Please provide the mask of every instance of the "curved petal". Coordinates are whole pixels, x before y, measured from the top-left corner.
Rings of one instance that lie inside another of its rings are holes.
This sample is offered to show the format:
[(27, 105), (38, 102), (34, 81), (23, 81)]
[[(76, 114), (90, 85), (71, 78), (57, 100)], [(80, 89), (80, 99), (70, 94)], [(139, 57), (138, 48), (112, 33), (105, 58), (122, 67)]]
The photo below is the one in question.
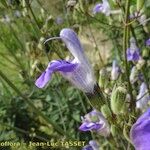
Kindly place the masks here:
[(81, 62), (85, 62), (86, 60), (83, 49), (77, 35), (73, 30), (68, 28), (65, 28), (61, 30), (60, 35), (60, 36), (62, 40), (65, 44), (74, 57), (80, 61)]
[(97, 3), (93, 9), (93, 14), (94, 14), (98, 13), (102, 11), (102, 5), (103, 4), (99, 3), (98, 4)]
[(71, 72), (76, 68), (77, 64), (78, 63), (71, 63), (67, 61), (63, 60), (57, 60), (53, 61), (49, 63), (47, 68), (46, 69), (38, 79), (36, 80), (35, 85), (40, 88), (43, 88), (48, 82), (51, 78), (52, 73), (57, 71), (64, 72)]
[(99, 129), (102, 125), (98, 123), (86, 122), (82, 123), (82, 124), (79, 128), (79, 130), (84, 131), (96, 130), (100, 130)]
[(82, 150), (99, 150), (100, 148), (100, 146), (95, 140), (91, 140), (90, 142), (89, 140), (89, 144), (85, 146), (84, 146)]
[(110, 6), (107, 0), (103, 0), (103, 8), (102, 12), (107, 16), (111, 15), (110, 14)]
[(149, 150), (150, 146), (150, 139), (149, 141), (150, 137), (150, 109), (149, 109), (140, 117), (139, 118), (136, 122), (132, 127), (130, 131), (130, 137), (136, 150)]
[(127, 50), (127, 60), (130, 61), (137, 61), (141, 58), (140, 57), (139, 49), (137, 49), (134, 51), (129, 48)]
[(99, 150), (100, 146), (98, 144), (95, 140), (91, 140), (90, 142), (89, 140), (89, 145), (91, 145), (93, 149), (94, 150)]
[(150, 37), (147, 41), (146, 39), (146, 45), (149, 46), (150, 46)]

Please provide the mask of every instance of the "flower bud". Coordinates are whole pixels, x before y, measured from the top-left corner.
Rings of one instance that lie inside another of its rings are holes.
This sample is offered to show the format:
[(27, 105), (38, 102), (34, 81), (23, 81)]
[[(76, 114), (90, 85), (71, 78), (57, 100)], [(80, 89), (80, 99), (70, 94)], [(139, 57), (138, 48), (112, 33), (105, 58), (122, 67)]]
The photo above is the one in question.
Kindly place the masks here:
[(137, 6), (136, 4), (137, 8), (137, 11), (140, 11), (143, 7), (145, 0), (137, 0), (137, 4), (136, 2)]
[(41, 51), (43, 49), (43, 45), (45, 38), (43, 37), (41, 37), (37, 46)]
[(149, 58), (150, 55), (149, 50), (148, 48), (145, 48), (142, 50), (142, 54), (143, 58)]
[(101, 107), (101, 111), (104, 117), (106, 118), (110, 118), (112, 116), (111, 113), (111, 112), (108, 106), (106, 104)]
[(136, 67), (138, 70), (142, 70), (141, 69), (145, 64), (145, 60), (144, 59), (140, 59), (136, 65)]
[(133, 66), (131, 70), (130, 77), (129, 77), (131, 84), (134, 84), (138, 79), (138, 71), (136, 67), (137, 66)]
[(112, 80), (117, 80), (121, 72), (121, 70), (119, 66), (118, 65), (116, 60), (115, 59), (112, 63), (111, 77)]
[(116, 114), (120, 114), (123, 108), (125, 101), (127, 92), (125, 88), (121, 87), (118, 87), (112, 91), (111, 100), (111, 107), (112, 111)]
[(107, 70), (104, 68), (102, 68), (99, 73), (100, 77), (99, 75), (99, 86), (104, 89), (105, 89), (108, 84), (108, 79), (109, 79)]
[(113, 136), (117, 136), (118, 134), (118, 129), (115, 125), (111, 125), (111, 126), (110, 130)]

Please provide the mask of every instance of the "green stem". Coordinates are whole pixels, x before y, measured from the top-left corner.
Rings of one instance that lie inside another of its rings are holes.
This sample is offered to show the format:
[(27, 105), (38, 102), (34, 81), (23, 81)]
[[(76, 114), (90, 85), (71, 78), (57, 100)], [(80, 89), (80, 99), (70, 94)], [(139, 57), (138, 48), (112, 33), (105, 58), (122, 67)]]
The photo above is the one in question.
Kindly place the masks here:
[[(19, 132), (23, 134), (30, 135), (30, 132), (24, 130), (17, 127), (14, 127), (8, 124), (1, 122), (0, 121), (0, 125), (10, 128), (15, 131)], [(43, 141), (47, 141), (48, 143), (49, 140), (37, 135), (36, 135), (33, 137)]]
[(14, 36), (15, 38), (18, 42), (21, 47), (21, 48), (25, 53), (25, 49), (24, 46), (19, 38), (16, 33), (14, 29), (11, 24), (9, 26), (10, 30)]
[(37, 20), (31, 7), (29, 2), (26, 1), (26, 5), (27, 5), (31, 13), (36, 24), (39, 30), (40, 30), (40, 26), (38, 20)]
[(2, 71), (0, 71), (0, 75), (3, 79), (4, 80), (5, 80), (10, 87), (19, 95), (20, 95), (20, 98), (21, 96), (23, 100), (28, 103), (28, 104), (32, 109), (35, 113), (45, 120), (47, 123), (51, 124), (56, 131), (61, 134), (66, 136), (68, 138), (72, 138), (69, 134), (63, 131), (63, 129), (58, 126), (57, 123), (56, 123), (51, 120), (36, 108), (32, 102), (20, 92), (20, 90), (8, 79)]
[(98, 47), (98, 45), (92, 31), (88, 17), (87, 18), (88, 23), (89, 27), (89, 30), (93, 39), (93, 40), (95, 44), (96, 50), (98, 50), (99, 51), (99, 55), (100, 61), (102, 64), (102, 66), (104, 66), (104, 62), (102, 58), (101, 54)]
[(20, 68), (20, 69), (24, 70), (23, 64), (22, 63), (18, 58), (14, 52), (12, 50), (5, 42), (1, 37), (0, 35), (0, 39), (2, 43), (4, 46), (5, 47), (6, 47), (8, 51), (18, 63)]
[(101, 111), (101, 106), (103, 106), (106, 102), (105, 98), (101, 90), (98, 85), (97, 83), (94, 88), (94, 93), (86, 93), (86, 95), (88, 98), (89, 102), (93, 108), (97, 109), (97, 110)]
[(129, 75), (130, 77), (129, 63), (128, 65), (126, 51), (128, 47), (129, 35), (129, 25), (127, 25), (129, 21), (129, 16), (128, 18), (129, 14), (129, 8), (130, 0), (128, 0), (126, 1), (125, 14), (125, 24), (124, 28), (123, 41), (123, 47), (125, 62), (124, 61), (125, 65), (126, 76), (128, 84), (128, 89), (130, 90), (128, 90), (132, 100), (131, 103), (131, 105), (130, 106), (132, 111), (134, 112), (135, 107), (136, 103), (136, 101), (134, 99), (132, 92), (132, 86), (130, 82)]
[(19, 67), (18, 64), (17, 64), (11, 60), (11, 59), (6, 56), (8, 55), (0, 52), (0, 56), (4, 59), (8, 61), (6, 62), (9, 62), (14, 65), (18, 67)]
[(79, 100), (82, 106), (84, 113), (87, 113), (86, 108), (84, 104), (83, 100), (80, 93), (78, 91), (78, 94)]

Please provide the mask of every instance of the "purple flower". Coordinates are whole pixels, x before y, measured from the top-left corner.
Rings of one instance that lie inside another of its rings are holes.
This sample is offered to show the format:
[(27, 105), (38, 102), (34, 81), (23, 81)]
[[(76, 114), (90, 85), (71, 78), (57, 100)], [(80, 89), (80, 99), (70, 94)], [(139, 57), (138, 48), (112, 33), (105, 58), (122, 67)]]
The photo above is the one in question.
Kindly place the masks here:
[(94, 140), (90, 140), (92, 141), (89, 141), (89, 145), (84, 146), (82, 150), (99, 150), (100, 148), (99, 144), (95, 141)]
[(94, 87), (94, 86), (96, 83), (91, 65), (89, 63), (84, 53), (84, 51), (81, 45), (76, 33), (71, 29), (67, 28), (63, 29), (62, 29), (60, 33), (60, 37), (57, 37), (49, 39), (46, 42), (52, 39), (61, 39), (65, 44), (74, 57), (74, 59), (69, 61), (63, 60), (57, 60), (51, 61), (46, 69), (42, 74), (36, 81), (36, 83), (35, 83), (37, 87), (42, 88), (48, 83), (51, 78), (52, 74), (55, 72), (59, 72), (63, 77), (67, 79), (78, 88), (87, 93), (93, 93)]
[(130, 61), (138, 61), (140, 59), (140, 55), (139, 48), (137, 47), (135, 39), (132, 37), (130, 40), (130, 48), (127, 49), (127, 60)]
[(93, 9), (93, 14), (95, 14), (101, 12), (105, 14), (107, 16), (111, 15), (110, 14), (110, 6), (107, 0), (102, 0), (103, 2), (104, 3), (100, 3), (96, 4), (94, 8)]
[(99, 133), (100, 135), (104, 136), (108, 136), (110, 132), (109, 130), (109, 126), (107, 121), (101, 113), (96, 110), (94, 110), (84, 116), (83, 118), (82, 116), (82, 124), (79, 128), (79, 130), (84, 131), (95, 131)]
[(143, 82), (140, 87), (140, 90), (138, 95), (136, 99), (137, 99), (136, 106), (137, 108), (142, 110), (147, 107), (148, 103), (148, 102), (150, 99), (150, 97), (148, 93), (147, 85)]
[(130, 131), (130, 137), (133, 144), (136, 150), (149, 150), (150, 148), (150, 139), (149, 141), (150, 137), (150, 107), (143, 115), (138, 118), (138, 119), (133, 125)]
[(150, 37), (147, 41), (146, 39), (146, 46), (150, 46)]
[(116, 60), (114, 60), (112, 64), (111, 78), (113, 80), (117, 80), (119, 76), (119, 75), (121, 72), (120, 67), (118, 65)]

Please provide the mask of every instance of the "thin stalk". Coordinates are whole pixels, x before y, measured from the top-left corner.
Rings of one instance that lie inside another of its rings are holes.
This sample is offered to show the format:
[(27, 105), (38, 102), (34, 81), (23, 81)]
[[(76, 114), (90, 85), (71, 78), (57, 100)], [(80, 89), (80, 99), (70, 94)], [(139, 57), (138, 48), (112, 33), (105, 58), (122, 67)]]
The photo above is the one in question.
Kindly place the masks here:
[(40, 26), (38, 20), (37, 20), (33, 11), (31, 7), (30, 2), (29, 4), (26, 0), (26, 4), (29, 9), (34, 20), (39, 30), (40, 30)]
[(1, 40), (3, 45), (5, 46), (3, 47), (6, 47), (9, 53), (13, 56), (16, 61), (17, 62), (18, 62), (20, 69), (24, 70), (23, 64), (22, 64), (18, 58), (13, 52), (14, 51), (10, 50), (9, 46), (7, 46), (7, 45), (3, 40), (0, 35), (0, 40)]
[[(29, 136), (30, 134), (30, 132), (24, 130), (17, 127), (14, 127), (8, 124), (1, 122), (0, 121), (0, 125), (5, 126), (3, 127), (7, 127), (15, 131), (19, 132), (23, 134), (25, 134)], [(40, 140), (48, 142), (49, 140), (43, 137), (36, 135), (33, 137), (36, 138)]]
[(22, 97), (23, 100), (28, 103), (28, 104), (32, 109), (35, 113), (45, 120), (47, 123), (51, 124), (56, 131), (62, 135), (64, 135), (68, 138), (72, 138), (69, 134), (63, 131), (63, 129), (58, 126), (57, 123), (56, 123), (51, 120), (36, 108), (30, 99), (23, 95), (17, 87), (8, 79), (2, 71), (0, 71), (0, 75), (7, 84), (21, 97)]
[(131, 104), (130, 106), (132, 111), (134, 112), (135, 106), (136, 104), (134, 99), (132, 98), (134, 98), (132, 92), (132, 88), (129, 77), (130, 75), (129, 68), (130, 70), (129, 65), (127, 61), (127, 58), (126, 51), (128, 47), (129, 35), (129, 25), (127, 25), (129, 21), (129, 16), (128, 18), (129, 14), (129, 8), (130, 0), (128, 0), (126, 1), (125, 14), (125, 24), (124, 28), (123, 41), (123, 45), (124, 57), (125, 61), (124, 62), (125, 64), (126, 76), (128, 84), (128, 86), (129, 90), (128, 90), (130, 94), (131, 98), (132, 99)]
[(17, 64), (7, 57), (7, 54), (1, 53), (0, 51), (0, 56), (2, 56), (2, 58), (6, 60), (12, 64), (13, 64), (18, 67), (19, 67), (18, 64)]
[(87, 113), (86, 108), (83, 101), (81, 96), (79, 92), (78, 91), (79, 100), (82, 106), (84, 113)]
[[(89, 26), (89, 30), (93, 39), (94, 43), (96, 47), (96, 50), (99, 50), (98, 45), (92, 31), (89, 20), (88, 21), (88, 16), (87, 19)], [(100, 50), (99, 52), (99, 57), (102, 64), (102, 66), (104, 66), (104, 62), (101, 55)]]
[(101, 90), (98, 85), (97, 83), (94, 88), (94, 92), (92, 93), (86, 93), (87, 99), (88, 97), (89, 102), (93, 108), (94, 108), (100, 111), (101, 110), (101, 106), (103, 106), (106, 102), (105, 98)]
[[(56, 98), (56, 102), (58, 107), (59, 113), (61, 118), (64, 131), (66, 132), (66, 128), (65, 123), (63, 117), (64, 119), (62, 111), (62, 106), (59, 100)], [(59, 98), (62, 98), (63, 97), (57, 90), (56, 88), (55, 90)]]
[(47, 13), (48, 13), (46, 9), (44, 7), (40, 1), (41, 0), (37, 0), (37, 2), (42, 9)]
[(21, 41), (17, 35), (16, 34), (16, 33), (13, 28), (11, 24), (9, 26), (10, 30), (14, 36), (16, 40), (17, 40), (20, 45), (22, 50), (25, 52), (25, 49)]
[[(111, 27), (111, 28), (115, 28), (115, 29), (118, 28), (118, 29), (122, 29), (122, 27), (121, 26), (115, 26), (107, 23), (107, 22), (104, 22), (104, 21), (97, 19), (97, 18), (90, 15), (88, 12), (83, 12), (80, 8), (80, 11), (78, 9), (75, 10), (81, 14), (84, 14), (86, 17), (90, 17), (91, 19), (93, 19), (99, 22), (101, 26), (101, 28), (105, 29), (105, 27), (104, 27), (105, 25)], [(81, 12), (80, 12), (81, 11)]]

